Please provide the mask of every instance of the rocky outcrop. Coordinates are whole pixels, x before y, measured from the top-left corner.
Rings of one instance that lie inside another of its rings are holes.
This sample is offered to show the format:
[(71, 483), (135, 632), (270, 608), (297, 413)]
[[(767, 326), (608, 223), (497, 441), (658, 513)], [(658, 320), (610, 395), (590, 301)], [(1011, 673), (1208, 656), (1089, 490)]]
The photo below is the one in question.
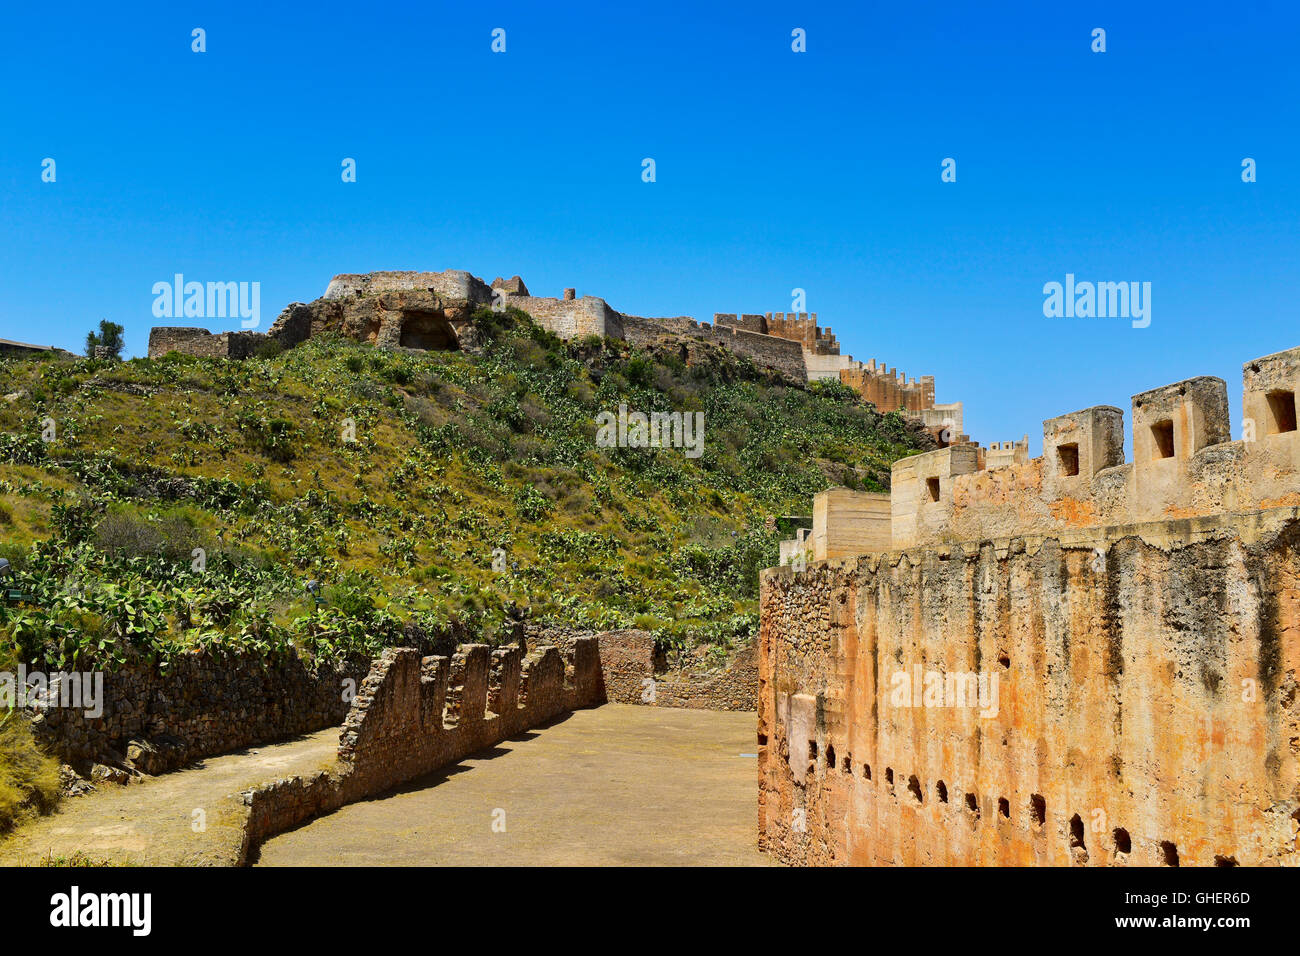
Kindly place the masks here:
[(492, 290), (483, 282), (464, 271), (450, 270), (441, 273), (391, 272), (335, 276), (322, 297), (309, 304), (295, 303), (285, 308), (268, 333), (288, 348), (316, 335), (332, 333), (376, 346), (436, 350), (458, 350), (472, 343), (471, 317), (476, 310), (493, 302)]

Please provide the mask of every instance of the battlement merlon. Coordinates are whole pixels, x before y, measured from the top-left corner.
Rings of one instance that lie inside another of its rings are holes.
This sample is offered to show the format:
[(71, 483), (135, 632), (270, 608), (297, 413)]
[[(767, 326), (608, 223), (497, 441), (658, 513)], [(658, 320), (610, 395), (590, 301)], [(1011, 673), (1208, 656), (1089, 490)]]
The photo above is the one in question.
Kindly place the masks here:
[(1300, 347), (1246, 363), (1243, 367), (1243, 406), (1246, 411), (1243, 441), (1232, 440), (1225, 383), (1219, 378), (1200, 376), (1136, 394), (1132, 399), (1134, 461), (1125, 463), (1123, 412), (1114, 406), (1096, 406), (1043, 421), (1043, 456), (1031, 460), (1018, 448), (994, 447), (979, 461), (980, 451), (947, 449), (906, 458), (894, 464), (891, 503), (894, 549), (948, 542), (1059, 533), (1064, 530), (1129, 524), (1300, 504), (1300, 435), (1296, 423), (1296, 392), (1300, 390), (1300, 351)]

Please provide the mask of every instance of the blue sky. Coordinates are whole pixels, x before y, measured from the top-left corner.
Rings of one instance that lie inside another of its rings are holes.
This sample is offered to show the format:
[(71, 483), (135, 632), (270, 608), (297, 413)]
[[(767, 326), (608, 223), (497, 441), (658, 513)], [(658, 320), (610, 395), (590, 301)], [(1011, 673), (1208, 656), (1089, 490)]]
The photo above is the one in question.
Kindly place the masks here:
[[(1300, 151), (1300, 17), (1293, 3), (740, 4), (700, 8), (695, 4), (339, 4), (183, 3), (11, 5), (0, 47), (0, 336), (76, 348), (101, 317), (125, 324), (130, 354), (145, 353), (155, 284), (179, 272), (196, 281), (260, 281), (263, 329), (287, 302), (317, 298), (335, 272), (462, 268), (486, 279), (519, 273), (535, 294), (556, 295), (567, 285), (640, 316), (787, 311), (796, 286), (850, 354), (937, 377), (939, 401), (963, 400), (968, 433), (984, 443), (1028, 435), (1037, 455), (1043, 418), (1099, 403), (1128, 409), (1132, 393), (1202, 373), (1225, 378), (1237, 422), (1243, 361), (1300, 344), (1300, 191), (1293, 166)], [(1122, 319), (1045, 319), (1042, 286), (1069, 273), (1088, 280), (1152, 282), (1152, 324), (1143, 330)], [(190, 52), (192, 28), (207, 30), (207, 53)], [(957, 183), (939, 181), (944, 157), (957, 159)], [(357, 183), (341, 182), (342, 158), (357, 159)], [(1242, 158), (1257, 160), (1258, 182), (1241, 182)], [(491, 53), (491, 30), (506, 29), (506, 54)], [(656, 159), (657, 182), (641, 182), (642, 158)], [(807, 53), (791, 52), (793, 28), (807, 31)], [(56, 159), (57, 182), (41, 182), (43, 158)], [(1106, 53), (1089, 49), (1095, 27), (1106, 29)]]

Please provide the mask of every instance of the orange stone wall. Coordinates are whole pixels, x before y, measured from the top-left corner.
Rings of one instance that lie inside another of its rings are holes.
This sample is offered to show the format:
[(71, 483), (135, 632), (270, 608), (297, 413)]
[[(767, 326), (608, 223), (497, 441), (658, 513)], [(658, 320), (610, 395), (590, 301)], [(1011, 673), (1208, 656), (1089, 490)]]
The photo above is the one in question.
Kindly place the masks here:
[(919, 411), (933, 408), (935, 404), (935, 383), (933, 375), (909, 379), (896, 369), (891, 370), (882, 364), (879, 368), (873, 360), (866, 363), (857, 363), (839, 371), (840, 382), (857, 391), (864, 400), (872, 402), (880, 412), (885, 413), (898, 410)]
[[(800, 575), (781, 567), (762, 573), (759, 649), (759, 821), (761, 846), (787, 863), (875, 865), (1242, 865), (1296, 863), (1300, 813), (1297, 759), (1300, 741), (1300, 509), (1281, 509), (1061, 533), (1057, 538), (1026, 538), (890, 552), (812, 566)], [(984, 677), (987, 697), (911, 696), (917, 677), (929, 692), (929, 675)]]
[(1131, 399), (1133, 461), (1124, 461), (1124, 412), (1113, 406), (1097, 406), (1043, 421), (1043, 457), (986, 456), (996, 467), (985, 467), (974, 445), (960, 445), (898, 460), (893, 466), (891, 483), (892, 545), (896, 549), (963, 541), (1040, 534), (1300, 504), (1300, 429), (1296, 428), (1296, 403), (1300, 388), (1300, 348), (1249, 361), (1243, 366), (1243, 420), (1240, 440), (1231, 439), (1226, 384), (1219, 378), (1197, 377), (1137, 394)]

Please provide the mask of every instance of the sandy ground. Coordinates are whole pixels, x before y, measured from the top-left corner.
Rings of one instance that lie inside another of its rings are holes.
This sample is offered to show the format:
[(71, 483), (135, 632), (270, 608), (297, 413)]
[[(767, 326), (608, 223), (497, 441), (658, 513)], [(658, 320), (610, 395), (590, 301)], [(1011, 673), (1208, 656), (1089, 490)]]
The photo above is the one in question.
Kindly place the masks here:
[(261, 850), (259, 865), (764, 865), (772, 862), (757, 850), (757, 777), (754, 715), (611, 704), (575, 713), (410, 784), (393, 794), (351, 805), (267, 842)]
[[(230, 865), (235, 861), (241, 837), (242, 808), (230, 795), (260, 783), (316, 770), (332, 760), (338, 745), (338, 728), (332, 728), (286, 742), (265, 745), (202, 761), (193, 767), (128, 785), (98, 784), (96, 792), (63, 800), (57, 813), (22, 825), (0, 845), (0, 866), (31, 865), (46, 859), (66, 859), (79, 852), (92, 859), (127, 865)], [(196, 831), (196, 810), (202, 810), (203, 830)]]
[[(756, 850), (755, 715), (610, 704), (564, 717), (377, 798), (351, 805), (270, 841), (261, 849), (259, 865), (766, 865), (772, 861)], [(64, 800), (57, 814), (29, 822), (0, 844), (0, 866), (28, 865), (82, 855), (93, 860), (132, 865), (231, 865), (239, 849), (243, 808), (233, 795), (256, 784), (318, 769), (333, 760), (339, 732), (334, 727), (312, 735), (205, 760), (194, 767), (123, 787), (102, 783), (94, 794)], [(203, 829), (195, 829), (196, 810), (203, 810)]]

